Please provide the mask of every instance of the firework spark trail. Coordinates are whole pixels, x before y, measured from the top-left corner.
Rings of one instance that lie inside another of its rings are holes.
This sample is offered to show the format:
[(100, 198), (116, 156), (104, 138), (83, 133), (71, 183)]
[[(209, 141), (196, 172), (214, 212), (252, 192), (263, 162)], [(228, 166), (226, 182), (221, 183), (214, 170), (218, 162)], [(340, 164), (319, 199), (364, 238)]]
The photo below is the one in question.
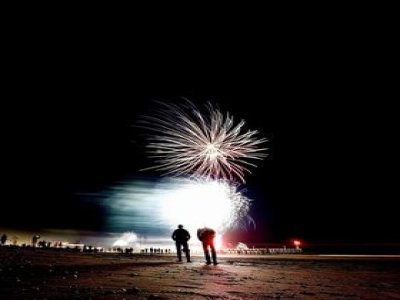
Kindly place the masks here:
[(258, 130), (250, 130), (242, 133), (245, 121), (241, 121), (235, 125), (233, 117), (228, 113), (224, 116), (221, 112), (209, 103), (207, 107), (207, 114), (203, 115), (196, 106), (187, 100), (186, 105), (160, 103), (163, 108), (151, 116), (144, 116), (140, 122), (141, 126), (155, 133), (155, 134), (148, 138), (149, 142), (147, 146), (149, 156), (155, 159), (156, 166), (144, 169), (153, 169), (161, 171), (166, 175), (192, 175), (233, 181), (237, 178), (244, 183), (244, 175), (251, 172), (248, 167), (257, 167), (247, 160), (260, 160), (267, 156), (263, 151), (267, 148), (259, 148), (260, 144), (267, 142), (265, 138), (256, 138)]

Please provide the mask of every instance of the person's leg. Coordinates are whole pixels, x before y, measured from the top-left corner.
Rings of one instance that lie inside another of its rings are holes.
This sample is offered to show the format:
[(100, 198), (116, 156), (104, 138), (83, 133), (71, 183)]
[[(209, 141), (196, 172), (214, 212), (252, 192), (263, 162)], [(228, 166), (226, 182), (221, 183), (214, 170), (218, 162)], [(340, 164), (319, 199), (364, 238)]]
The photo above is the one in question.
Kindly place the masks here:
[(212, 256), (212, 260), (214, 265), (217, 265), (216, 251), (215, 250), (214, 243), (212, 242), (211, 241), (210, 246)]
[(203, 242), (203, 249), (205, 256), (206, 262), (207, 264), (211, 264), (210, 254), (209, 253), (208, 248), (208, 244), (205, 242)]
[(183, 250), (185, 251), (187, 262), (190, 262), (190, 249), (188, 248), (188, 244), (187, 242), (183, 242)]
[(182, 261), (181, 252), (181, 245), (182, 247), (181, 243), (177, 242), (176, 241), (176, 245), (177, 253), (178, 261)]

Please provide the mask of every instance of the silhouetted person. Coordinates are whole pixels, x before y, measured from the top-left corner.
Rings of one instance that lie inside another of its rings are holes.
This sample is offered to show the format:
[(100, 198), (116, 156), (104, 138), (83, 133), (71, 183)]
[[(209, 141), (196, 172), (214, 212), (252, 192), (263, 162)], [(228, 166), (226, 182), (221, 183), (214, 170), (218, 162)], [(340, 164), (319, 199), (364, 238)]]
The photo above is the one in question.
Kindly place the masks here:
[(7, 235), (5, 234), (4, 233), (1, 237), (1, 244), (2, 246), (5, 245), (5, 244), (7, 240)]
[(40, 237), (41, 236), (36, 235), (32, 237), (32, 246), (35, 247), (36, 247), (38, 240)]
[(209, 251), (208, 247), (211, 250), (212, 262), (215, 265), (217, 265), (216, 251), (215, 250), (214, 243), (214, 239), (216, 234), (214, 230), (210, 228), (205, 227), (197, 230), (197, 235), (199, 240), (202, 242), (204, 254), (205, 256), (206, 262), (208, 265), (211, 264), (211, 259)]
[(187, 230), (183, 229), (183, 225), (178, 225), (178, 229), (177, 229), (172, 233), (171, 238), (175, 241), (176, 245), (178, 261), (181, 262), (182, 260), (181, 252), (181, 248), (183, 248), (183, 252), (184, 250), (186, 256), (187, 262), (190, 262), (190, 251), (188, 247), (188, 240), (189, 242), (191, 236)]

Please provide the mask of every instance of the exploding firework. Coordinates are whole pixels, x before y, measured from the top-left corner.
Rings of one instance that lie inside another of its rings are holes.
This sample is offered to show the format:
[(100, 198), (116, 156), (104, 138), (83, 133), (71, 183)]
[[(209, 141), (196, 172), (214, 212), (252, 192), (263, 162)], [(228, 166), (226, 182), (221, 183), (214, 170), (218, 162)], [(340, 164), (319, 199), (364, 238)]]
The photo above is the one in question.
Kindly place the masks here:
[(248, 167), (257, 167), (254, 163), (249, 162), (249, 160), (260, 160), (267, 156), (263, 151), (267, 149), (259, 146), (266, 142), (266, 138), (256, 138), (257, 130), (244, 131), (245, 120), (235, 124), (233, 117), (228, 113), (224, 115), (209, 103), (205, 114), (201, 113), (197, 107), (189, 101), (182, 105), (161, 103), (162, 107), (152, 116), (144, 116), (139, 124), (155, 133), (149, 137), (149, 143), (147, 147), (149, 156), (155, 160), (156, 165), (146, 169), (156, 169), (167, 175), (189, 175), (234, 181), (237, 177), (241, 182), (245, 183), (244, 174), (251, 173)]

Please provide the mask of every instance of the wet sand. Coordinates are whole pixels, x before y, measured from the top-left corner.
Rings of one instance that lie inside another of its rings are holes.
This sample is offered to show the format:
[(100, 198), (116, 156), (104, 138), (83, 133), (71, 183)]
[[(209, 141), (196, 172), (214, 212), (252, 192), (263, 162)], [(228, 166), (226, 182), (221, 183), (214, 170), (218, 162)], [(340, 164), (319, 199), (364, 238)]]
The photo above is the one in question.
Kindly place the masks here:
[(400, 257), (361, 257), (302, 255), (257, 256), (219, 255), (219, 265), (206, 266), (202, 256), (193, 256), (193, 263), (177, 263), (174, 255), (136, 255), (128, 256), (104, 253), (79, 253), (62, 250), (47, 250), (0, 247), (0, 299), (400, 299)]

